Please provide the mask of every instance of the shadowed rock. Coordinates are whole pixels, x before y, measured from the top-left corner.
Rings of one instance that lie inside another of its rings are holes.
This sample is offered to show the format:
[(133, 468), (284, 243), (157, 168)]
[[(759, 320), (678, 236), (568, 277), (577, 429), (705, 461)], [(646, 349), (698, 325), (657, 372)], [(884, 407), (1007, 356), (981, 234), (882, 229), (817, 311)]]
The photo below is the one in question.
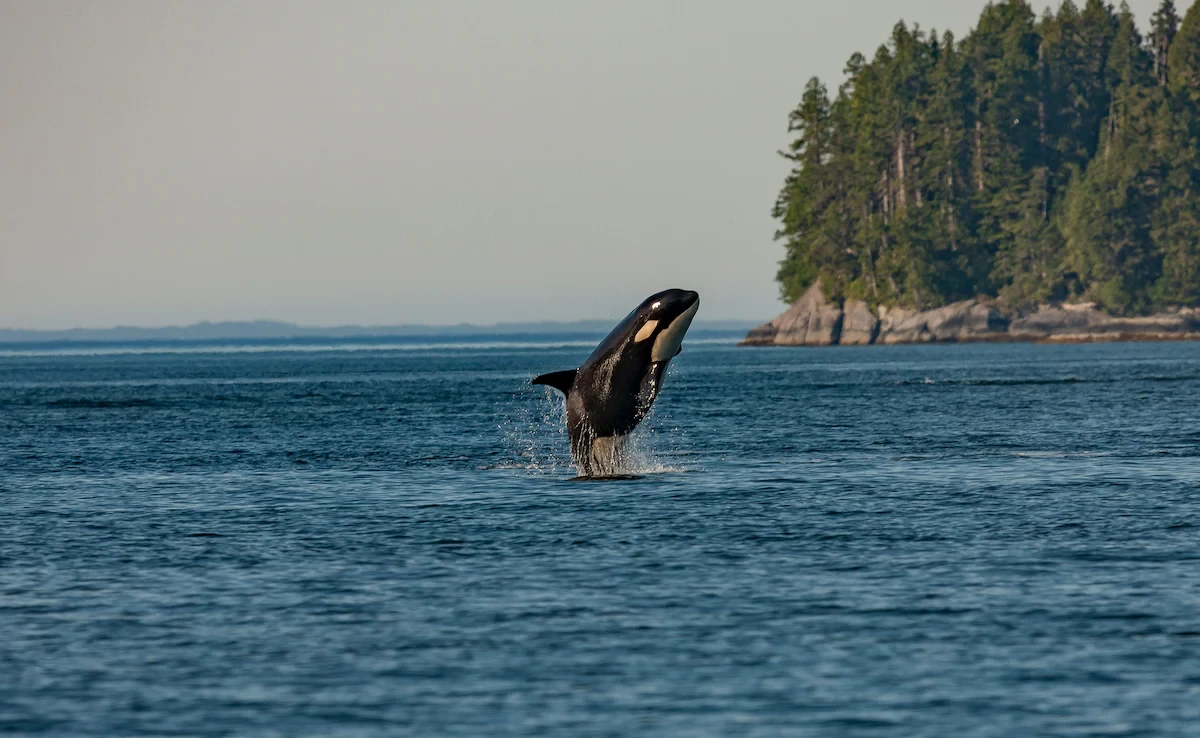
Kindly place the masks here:
[(843, 309), (843, 317), (839, 345), (868, 345), (874, 342), (879, 331), (880, 321), (865, 302), (857, 299), (850, 299), (845, 301)]

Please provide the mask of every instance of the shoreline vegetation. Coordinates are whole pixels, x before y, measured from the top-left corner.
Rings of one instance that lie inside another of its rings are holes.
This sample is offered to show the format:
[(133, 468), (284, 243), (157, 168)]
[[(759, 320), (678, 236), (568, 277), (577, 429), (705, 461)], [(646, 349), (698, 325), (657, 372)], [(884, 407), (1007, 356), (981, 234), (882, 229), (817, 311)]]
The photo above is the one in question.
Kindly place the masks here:
[(1173, 0), (1162, 0), (1144, 37), (1125, 2), (1116, 8), (1101, 0), (1067, 1), (1039, 16), (1025, 0), (1008, 0), (988, 4), (975, 28), (962, 40), (901, 22), (871, 59), (856, 53), (846, 65), (847, 77), (832, 99), (819, 79), (810, 80), (788, 123), (794, 140), (783, 155), (794, 163), (773, 209), (786, 252), (776, 277), (789, 311), (748, 333), (747, 345), (815, 345), (952, 341), (1073, 341), (1200, 338), (1200, 1), (1181, 20)]

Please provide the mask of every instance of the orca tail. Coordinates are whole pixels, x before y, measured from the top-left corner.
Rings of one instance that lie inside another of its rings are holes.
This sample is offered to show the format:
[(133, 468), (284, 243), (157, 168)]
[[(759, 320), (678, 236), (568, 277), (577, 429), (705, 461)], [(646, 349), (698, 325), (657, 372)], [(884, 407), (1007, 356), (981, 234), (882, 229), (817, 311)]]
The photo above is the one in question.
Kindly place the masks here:
[(577, 369), (559, 371), (541, 375), (532, 380), (532, 384), (537, 385), (545, 385), (550, 386), (561, 391), (564, 395), (568, 395), (577, 375)]

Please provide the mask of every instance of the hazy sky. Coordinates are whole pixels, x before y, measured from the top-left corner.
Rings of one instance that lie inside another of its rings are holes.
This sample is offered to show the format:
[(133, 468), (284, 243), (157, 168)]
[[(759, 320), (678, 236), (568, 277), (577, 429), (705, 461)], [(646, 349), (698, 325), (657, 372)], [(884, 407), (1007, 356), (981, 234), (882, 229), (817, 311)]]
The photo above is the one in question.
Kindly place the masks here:
[[(0, 0), (0, 327), (53, 328), (268, 318), (312, 324), (492, 321), (620, 317), (651, 291), (678, 286), (702, 292), (702, 318), (769, 318), (781, 310), (773, 275), (782, 252), (769, 211), (787, 168), (774, 152), (787, 144), (786, 117), (814, 73), (835, 88), (851, 52), (872, 53), (900, 18), (961, 35), (977, 21), (983, 0), (702, 1), (614, 0), (587, 3), (558, 0), (265, 2), (133, 0), (63, 2)], [(1142, 29), (1158, 0), (1132, 1)]]

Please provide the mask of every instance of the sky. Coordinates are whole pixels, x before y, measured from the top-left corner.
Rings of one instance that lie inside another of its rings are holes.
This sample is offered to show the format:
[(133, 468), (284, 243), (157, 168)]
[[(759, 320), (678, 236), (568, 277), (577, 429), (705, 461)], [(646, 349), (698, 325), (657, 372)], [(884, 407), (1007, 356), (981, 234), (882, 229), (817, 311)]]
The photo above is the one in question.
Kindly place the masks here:
[[(977, 21), (984, 0), (747, 0), (610, 0), (599, 4), (541, 0), (369, 1), (108, 0), (101, 2), (0, 1), (0, 328), (50, 329), (269, 319), (313, 325), (534, 321), (621, 317), (652, 292), (675, 286), (701, 292), (701, 319), (768, 319), (783, 309), (773, 277), (783, 252), (769, 212), (789, 167), (775, 152), (789, 144), (785, 120), (813, 74), (835, 89), (852, 52), (873, 53), (899, 19), (962, 36)], [(1130, 0), (1143, 30), (1158, 0)]]

